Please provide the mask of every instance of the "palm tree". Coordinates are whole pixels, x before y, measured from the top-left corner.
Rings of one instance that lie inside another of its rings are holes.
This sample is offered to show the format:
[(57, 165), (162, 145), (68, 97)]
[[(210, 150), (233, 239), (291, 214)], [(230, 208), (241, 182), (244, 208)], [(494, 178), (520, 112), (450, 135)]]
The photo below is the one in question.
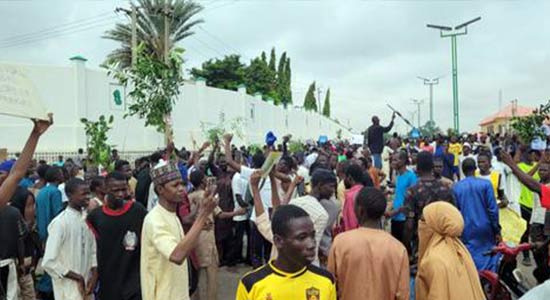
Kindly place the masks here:
[[(168, 10), (169, 26), (169, 49), (172, 49), (176, 43), (193, 34), (192, 27), (196, 25), (205, 22), (201, 19), (190, 20), (204, 8), (201, 5), (191, 0), (137, 0), (139, 9), (137, 11), (137, 38), (138, 44), (143, 43), (148, 52), (154, 54), (161, 61), (164, 55), (164, 34), (165, 30), (164, 19), (167, 5)], [(125, 24), (117, 23), (114, 29), (106, 31), (103, 38), (110, 39), (121, 43), (121, 47), (112, 51), (107, 57), (106, 64), (119, 63), (119, 68), (128, 68), (131, 64), (131, 59), (132, 51), (131, 47), (132, 33), (132, 27), (130, 22)]]

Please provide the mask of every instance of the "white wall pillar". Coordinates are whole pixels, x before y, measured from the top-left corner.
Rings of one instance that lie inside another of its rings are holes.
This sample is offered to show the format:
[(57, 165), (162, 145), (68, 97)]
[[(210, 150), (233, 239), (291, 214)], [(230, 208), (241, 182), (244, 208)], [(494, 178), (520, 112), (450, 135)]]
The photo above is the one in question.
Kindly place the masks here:
[(75, 151), (79, 148), (86, 149), (87, 140), (84, 129), (84, 127), (80, 121), (81, 118), (89, 118), (88, 109), (88, 105), (86, 87), (87, 80), (86, 75), (86, 64), (87, 59), (78, 55), (70, 58), (73, 63), (75, 82), (76, 83), (74, 93), (76, 106), (74, 123), (72, 124), (73, 128), (73, 150)]

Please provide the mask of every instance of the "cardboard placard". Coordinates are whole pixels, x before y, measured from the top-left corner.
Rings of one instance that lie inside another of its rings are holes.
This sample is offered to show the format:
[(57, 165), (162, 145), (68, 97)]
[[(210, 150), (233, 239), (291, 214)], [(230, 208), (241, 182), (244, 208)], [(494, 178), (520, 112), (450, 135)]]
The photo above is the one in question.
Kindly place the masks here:
[(31, 118), (45, 120), (49, 120), (46, 108), (40, 98), (37, 90), (32, 82), (28, 77), (28, 73), (25, 67), (7, 64), (0, 64), (0, 108), (1, 106), (0, 114), (8, 115), (25, 118)]
[(6, 148), (0, 148), (0, 162), (2, 162), (6, 160), (7, 160), (8, 156), (8, 152)]
[(282, 156), (282, 152), (273, 151), (269, 153), (269, 154), (261, 168), (262, 174), (262, 178), (266, 178), (269, 174), (274, 166), (276, 166)]

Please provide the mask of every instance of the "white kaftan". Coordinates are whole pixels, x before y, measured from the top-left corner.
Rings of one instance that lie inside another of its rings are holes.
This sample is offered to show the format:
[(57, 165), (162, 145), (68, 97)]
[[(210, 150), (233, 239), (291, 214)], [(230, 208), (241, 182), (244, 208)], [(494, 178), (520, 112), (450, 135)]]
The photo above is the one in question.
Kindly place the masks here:
[(45, 270), (52, 278), (54, 294), (56, 300), (79, 300), (83, 299), (79, 290), (77, 282), (64, 276), (71, 270), (72, 271), (83, 276), (87, 284), (91, 274), (91, 268), (97, 267), (96, 249), (95, 238), (85, 222), (85, 214), (70, 207), (67, 208), (54, 218), (48, 227), (48, 237), (42, 265)]

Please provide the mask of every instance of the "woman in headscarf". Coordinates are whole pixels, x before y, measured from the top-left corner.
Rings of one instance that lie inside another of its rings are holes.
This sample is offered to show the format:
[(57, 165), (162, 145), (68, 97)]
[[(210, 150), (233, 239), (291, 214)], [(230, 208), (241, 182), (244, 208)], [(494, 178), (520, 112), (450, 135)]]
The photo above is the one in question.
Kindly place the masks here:
[(459, 211), (451, 204), (444, 202), (435, 202), (425, 207), (423, 211), (423, 217), (419, 222), (419, 256), (418, 271), (416, 281), (416, 299), (421, 300), (441, 299), (452, 300), (484, 300), (485, 298), (474, 262), (469, 252), (460, 239), (464, 226), (464, 221)]
[(35, 225), (35, 199), (34, 194), (27, 189), (22, 187), (18, 187), (10, 200), (10, 205), (18, 210), (23, 218), (26, 225), (24, 236), (22, 240), (23, 244), (22, 243), (24, 254), (24, 261), (22, 265), (22, 272), (18, 278), (19, 282), (20, 292), (19, 299), (24, 300), (35, 300), (34, 278), (33, 275), (39, 260), (43, 255), (43, 251)]

